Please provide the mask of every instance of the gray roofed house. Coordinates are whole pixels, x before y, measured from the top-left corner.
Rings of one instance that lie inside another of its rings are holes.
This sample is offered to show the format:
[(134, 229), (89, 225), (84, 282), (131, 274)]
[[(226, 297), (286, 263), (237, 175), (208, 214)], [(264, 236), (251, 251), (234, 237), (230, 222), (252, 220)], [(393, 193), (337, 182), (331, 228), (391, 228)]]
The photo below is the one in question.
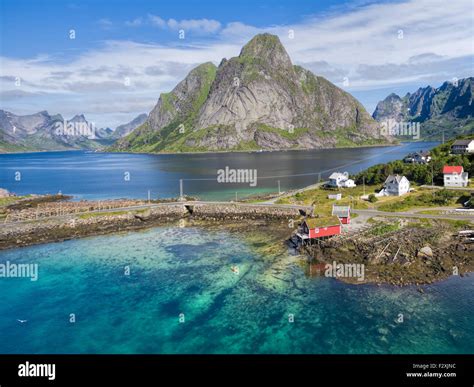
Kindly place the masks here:
[(463, 140), (456, 140), (451, 147), (451, 153), (455, 154), (474, 153), (474, 140), (472, 139), (467, 139)]
[(379, 196), (400, 196), (409, 192), (410, 190), (410, 183), (408, 179), (404, 176), (398, 175), (389, 175), (384, 183), (383, 189), (380, 191)]
[(332, 210), (332, 215), (336, 216), (340, 219), (342, 224), (349, 224), (350, 222), (350, 206), (333, 205)]

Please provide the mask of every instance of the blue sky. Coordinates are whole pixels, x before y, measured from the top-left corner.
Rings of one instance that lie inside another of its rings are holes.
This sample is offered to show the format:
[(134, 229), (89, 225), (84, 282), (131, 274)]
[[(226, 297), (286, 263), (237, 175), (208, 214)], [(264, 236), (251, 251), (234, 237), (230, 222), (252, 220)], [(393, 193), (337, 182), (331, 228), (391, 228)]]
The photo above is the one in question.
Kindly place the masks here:
[[(308, 16), (334, 9), (342, 2), (332, 1), (297, 0), (291, 1), (275, 0), (271, 1), (243, 0), (233, 2), (219, 1), (173, 1), (115, 0), (105, 1), (89, 0), (74, 2), (55, 0), (3, 0), (3, 16), (2, 21), (4, 34), (15, 38), (3, 40), (4, 52), (10, 55), (27, 58), (42, 53), (50, 53), (52, 49), (56, 51), (64, 51), (73, 56), (73, 50), (83, 50), (98, 46), (102, 40), (132, 40), (151, 43), (167, 43), (176, 38), (176, 34), (169, 30), (158, 30), (144, 20), (148, 14), (157, 15), (164, 19), (187, 20), (198, 20), (202, 19), (215, 20), (223, 25), (237, 21), (250, 25), (262, 27), (296, 23)], [(73, 48), (65, 32), (72, 28), (77, 29), (77, 36)], [(124, 22), (142, 20), (141, 28), (125, 28)], [(206, 38), (206, 34), (190, 31), (190, 37)], [(207, 38), (214, 37), (210, 33)]]
[[(166, 1), (120, 0), (71, 2), (55, 0), (0, 0), (1, 35), (0, 40), (0, 108), (19, 114), (27, 114), (42, 110), (62, 114), (67, 118), (82, 112), (97, 125), (114, 127), (152, 109), (161, 92), (170, 91), (194, 66), (206, 61), (220, 62), (221, 58), (238, 55), (241, 46), (257, 33), (268, 32), (278, 34), (293, 61), (328, 79), (360, 100), (371, 114), (378, 100), (393, 92), (403, 94), (428, 85), (439, 86), (442, 82), (473, 75), (473, 29), (471, 0), (456, 0), (447, 6), (444, 0), (368, 1), (312, 1), (308, 0), (282, 1)], [(184, 30), (185, 39), (179, 39), (179, 30)], [(70, 30), (75, 32), (75, 39), (70, 39)]]

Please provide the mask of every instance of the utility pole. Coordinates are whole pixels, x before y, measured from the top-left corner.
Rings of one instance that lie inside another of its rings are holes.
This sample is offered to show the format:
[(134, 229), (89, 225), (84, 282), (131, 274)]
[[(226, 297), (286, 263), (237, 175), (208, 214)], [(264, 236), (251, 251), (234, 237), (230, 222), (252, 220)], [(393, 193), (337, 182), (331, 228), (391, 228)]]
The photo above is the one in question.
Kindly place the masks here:
[(280, 184), (280, 180), (278, 180), (278, 192), (279, 196), (281, 193)]
[(431, 163), (432, 177), (431, 175), (432, 179), (431, 177), (432, 192), (433, 197), (434, 195), (434, 178), (433, 163)]
[(181, 179), (179, 180), (180, 184), (180, 200), (183, 200), (183, 179)]
[(442, 144), (446, 143), (445, 142), (444, 129), (442, 129)]
[(150, 194), (150, 190), (148, 190), (148, 204), (150, 204), (150, 198), (151, 200)]

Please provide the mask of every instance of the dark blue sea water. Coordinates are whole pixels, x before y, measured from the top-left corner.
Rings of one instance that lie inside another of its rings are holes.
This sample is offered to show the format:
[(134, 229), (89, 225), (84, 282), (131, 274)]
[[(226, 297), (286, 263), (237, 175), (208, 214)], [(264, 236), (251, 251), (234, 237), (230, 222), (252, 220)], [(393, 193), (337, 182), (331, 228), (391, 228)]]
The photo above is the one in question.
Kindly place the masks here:
[[(157, 155), (69, 152), (55, 152), (15, 154), (0, 154), (0, 186), (18, 194), (36, 193), (41, 194), (61, 192), (65, 194), (74, 195), (76, 199), (137, 198), (146, 198), (150, 189), (152, 198), (175, 197), (179, 195), (179, 180), (184, 178), (184, 193), (208, 200), (212, 199), (227, 200), (235, 198), (236, 191), (239, 198), (252, 194), (278, 192), (278, 180), (282, 190), (302, 187), (315, 183), (320, 172), (322, 180), (336, 170), (355, 173), (375, 164), (402, 158), (409, 152), (433, 148), (438, 143), (428, 142), (420, 142), (391, 147), (379, 147), (277, 152), (245, 153)], [(257, 187), (251, 187), (247, 184), (217, 184), (217, 170), (227, 167), (237, 169), (256, 169), (258, 178)], [(17, 171), (21, 176), (20, 180), (15, 179)], [(126, 180), (125, 175), (128, 171), (130, 179)]]
[[(39, 276), (36, 283), (24, 278), (0, 278), (0, 353), (318, 353), (474, 353), (474, 277), (454, 277), (434, 285), (425, 286), (423, 295), (414, 287), (347, 285), (333, 279), (307, 277), (299, 257), (284, 253), (274, 255), (265, 253), (257, 247), (262, 241), (257, 238), (249, 239), (227, 231), (196, 228), (162, 227), (139, 232), (96, 237), (0, 252), (0, 262), (39, 263)], [(241, 274), (236, 275), (230, 269), (232, 265), (238, 265)], [(76, 315), (76, 323), (69, 322), (71, 312)], [(124, 266), (130, 266), (130, 276), (124, 274)], [(294, 314), (294, 323), (289, 322), (288, 314)], [(180, 313), (184, 313), (184, 323), (179, 322)], [(404, 322), (397, 321), (402, 313)], [(28, 320), (23, 325), (17, 319)]]

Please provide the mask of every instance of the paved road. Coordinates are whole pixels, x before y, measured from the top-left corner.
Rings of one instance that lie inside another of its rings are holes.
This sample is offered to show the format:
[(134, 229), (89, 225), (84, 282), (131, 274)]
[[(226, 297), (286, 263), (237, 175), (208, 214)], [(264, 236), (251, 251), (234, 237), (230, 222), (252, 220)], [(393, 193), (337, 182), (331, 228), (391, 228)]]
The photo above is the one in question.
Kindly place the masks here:
[(449, 190), (455, 190), (470, 191), (474, 191), (474, 188), (470, 187), (449, 187), (439, 186), (425, 185), (421, 185), (422, 188), (437, 189), (443, 189), (445, 188)]
[(387, 216), (403, 218), (416, 218), (439, 219), (467, 220), (474, 221), (474, 214), (468, 215), (434, 214), (424, 214), (409, 212), (389, 212), (374, 210), (365, 210), (353, 209), (352, 212), (360, 215), (373, 216)]

